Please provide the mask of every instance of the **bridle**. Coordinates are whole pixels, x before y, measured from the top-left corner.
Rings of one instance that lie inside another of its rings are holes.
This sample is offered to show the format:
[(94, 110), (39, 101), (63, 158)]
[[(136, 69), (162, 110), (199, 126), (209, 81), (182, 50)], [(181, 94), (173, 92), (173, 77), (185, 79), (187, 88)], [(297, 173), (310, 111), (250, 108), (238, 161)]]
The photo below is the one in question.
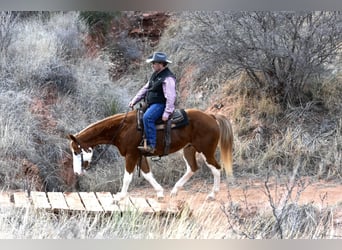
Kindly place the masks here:
[(77, 146), (80, 151), (81, 165), (82, 169), (84, 165), (84, 157), (83, 153), (84, 155), (84, 150), (81, 145), (78, 139), (75, 137), (75, 141)]

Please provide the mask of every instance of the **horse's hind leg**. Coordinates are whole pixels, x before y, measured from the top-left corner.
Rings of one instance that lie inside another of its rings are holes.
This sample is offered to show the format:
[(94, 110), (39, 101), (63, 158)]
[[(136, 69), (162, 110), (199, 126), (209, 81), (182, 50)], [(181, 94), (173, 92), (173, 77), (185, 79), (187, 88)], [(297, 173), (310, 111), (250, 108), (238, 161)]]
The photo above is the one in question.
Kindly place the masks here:
[(214, 182), (212, 191), (208, 194), (207, 199), (215, 199), (215, 194), (219, 192), (220, 186), (220, 166), (216, 160), (214, 156), (210, 156), (203, 154), (201, 154), (206, 164), (210, 169), (212, 172), (214, 178)]
[(149, 165), (146, 158), (147, 157), (142, 157), (141, 160), (141, 168), (143, 177), (150, 183), (157, 193), (157, 197), (158, 199), (162, 199), (164, 198), (163, 189), (161, 185), (157, 182), (153, 176), (152, 171), (151, 173)]
[(196, 150), (193, 146), (189, 145), (183, 149), (183, 157), (186, 163), (186, 171), (184, 175), (177, 181), (171, 192), (171, 196), (175, 196), (180, 188), (192, 177), (194, 173), (198, 168), (198, 167), (195, 156), (196, 152)]

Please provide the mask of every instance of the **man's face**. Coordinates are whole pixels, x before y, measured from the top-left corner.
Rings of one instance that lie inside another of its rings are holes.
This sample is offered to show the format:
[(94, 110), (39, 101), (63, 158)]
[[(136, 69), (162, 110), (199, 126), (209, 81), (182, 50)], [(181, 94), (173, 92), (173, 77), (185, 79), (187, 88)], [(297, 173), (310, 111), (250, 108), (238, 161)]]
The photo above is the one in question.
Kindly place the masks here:
[(152, 62), (152, 67), (155, 72), (159, 72), (160, 71), (164, 68), (163, 64), (159, 62)]

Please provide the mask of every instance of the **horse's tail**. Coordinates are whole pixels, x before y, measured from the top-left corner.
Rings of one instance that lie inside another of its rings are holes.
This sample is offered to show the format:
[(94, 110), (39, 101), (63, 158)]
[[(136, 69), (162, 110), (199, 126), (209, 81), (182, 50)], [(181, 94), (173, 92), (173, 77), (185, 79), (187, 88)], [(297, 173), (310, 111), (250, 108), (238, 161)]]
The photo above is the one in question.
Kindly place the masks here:
[(233, 177), (233, 166), (232, 168), (233, 162), (233, 130), (230, 122), (228, 118), (222, 115), (215, 115), (215, 117), (219, 125), (220, 131), (220, 138), (219, 145), (220, 147), (221, 161), (224, 167), (227, 177)]

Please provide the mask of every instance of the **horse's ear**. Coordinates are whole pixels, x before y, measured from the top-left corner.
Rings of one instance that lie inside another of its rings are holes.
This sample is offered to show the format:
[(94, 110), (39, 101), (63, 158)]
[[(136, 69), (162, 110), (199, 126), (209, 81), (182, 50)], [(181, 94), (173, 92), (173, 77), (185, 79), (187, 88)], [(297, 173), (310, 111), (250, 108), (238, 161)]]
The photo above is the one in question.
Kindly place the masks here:
[(76, 144), (77, 142), (77, 140), (75, 136), (71, 134), (70, 134), (66, 136), (68, 137), (67, 138), (75, 142)]

